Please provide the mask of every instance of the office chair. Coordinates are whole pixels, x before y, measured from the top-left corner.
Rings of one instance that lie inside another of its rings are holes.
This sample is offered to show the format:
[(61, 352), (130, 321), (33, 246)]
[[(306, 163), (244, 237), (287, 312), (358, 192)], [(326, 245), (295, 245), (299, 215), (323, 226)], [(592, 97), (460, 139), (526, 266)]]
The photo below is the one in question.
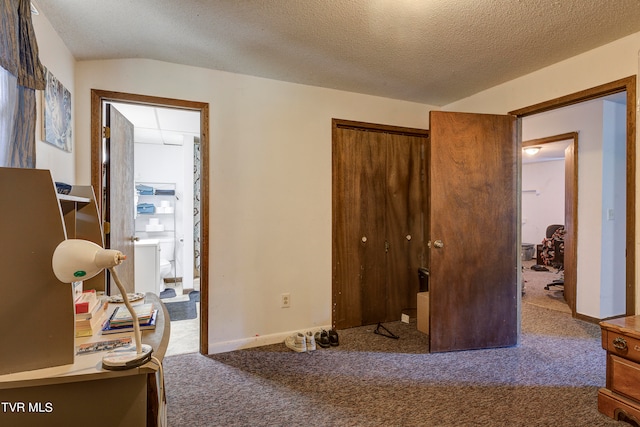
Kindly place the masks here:
[[(557, 269), (557, 273), (563, 272), (564, 268), (564, 240), (566, 231), (563, 225), (555, 224), (547, 227), (546, 232), (546, 236), (542, 242), (542, 247), (541, 258), (544, 264)], [(555, 286), (564, 286), (564, 277), (562, 273), (562, 277), (551, 282), (544, 287), (545, 290), (550, 290), (550, 287)]]

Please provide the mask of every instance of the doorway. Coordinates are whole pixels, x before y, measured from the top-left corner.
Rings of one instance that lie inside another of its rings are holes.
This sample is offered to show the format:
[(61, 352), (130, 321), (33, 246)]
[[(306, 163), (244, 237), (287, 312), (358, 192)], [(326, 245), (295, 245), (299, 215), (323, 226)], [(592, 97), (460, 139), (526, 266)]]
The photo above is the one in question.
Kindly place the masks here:
[[(634, 315), (636, 302), (635, 247), (635, 182), (636, 178), (635, 161), (635, 121), (636, 77), (631, 76), (626, 78), (552, 100), (510, 112), (520, 118), (530, 117), (538, 114), (616, 94), (626, 93), (624, 112), (626, 119), (626, 125), (624, 134), (626, 138), (626, 164), (624, 170), (624, 176), (626, 184), (624, 214), (624, 225), (626, 231), (623, 244), (624, 248), (623, 263), (624, 278), (619, 280), (624, 287), (625, 302), (622, 315)], [(600, 316), (592, 316), (576, 313), (575, 317), (594, 322), (600, 320)], [(576, 297), (578, 301), (582, 295), (578, 287)], [(601, 298), (598, 304), (603, 303)], [(577, 310), (580, 311), (579, 302)]]
[[(96, 90), (92, 90), (92, 182), (97, 194), (110, 194), (109, 180), (103, 181), (103, 165), (109, 165), (108, 151), (103, 150), (103, 130), (104, 124), (103, 109), (108, 104), (126, 111), (135, 108), (144, 108), (153, 115), (175, 112), (175, 118), (182, 113), (199, 114), (199, 131), (190, 138), (185, 133), (165, 135), (162, 145), (170, 151), (180, 144), (187, 145), (189, 153), (181, 158), (190, 159), (197, 173), (192, 182), (184, 182), (184, 186), (178, 191), (176, 175), (166, 180), (154, 174), (163, 167), (158, 163), (154, 166), (133, 166), (135, 156), (120, 160), (120, 164), (111, 165), (105, 168), (112, 174), (125, 167), (135, 169), (136, 201), (136, 212), (130, 211), (131, 221), (135, 223), (136, 234), (133, 240), (143, 238), (147, 241), (160, 241), (164, 239), (149, 239), (149, 237), (165, 237), (165, 259), (169, 258), (169, 272), (164, 281), (172, 285), (167, 288), (183, 290), (183, 286), (192, 289), (199, 283), (199, 298), (200, 314), (197, 321), (197, 348), (203, 355), (208, 352), (208, 201), (209, 152), (208, 145), (208, 104), (196, 102)], [(190, 224), (181, 229), (176, 227), (176, 219), (187, 206)], [(142, 215), (136, 215), (139, 209), (149, 206), (163, 212), (156, 213), (154, 221)], [(190, 252), (192, 256), (180, 254), (180, 248), (190, 245), (191, 240), (200, 244)], [(148, 155), (151, 144), (142, 142), (137, 151)], [(164, 200), (142, 201), (142, 197), (160, 198)], [(150, 234), (160, 228), (164, 230), (156, 236)], [(145, 141), (146, 136), (139, 136), (135, 139)], [(182, 281), (186, 278), (190, 279), (188, 283)], [(191, 212), (198, 214), (191, 218)], [(168, 241), (173, 241), (173, 245), (168, 245)], [(151, 187), (151, 194), (147, 193)], [(130, 218), (123, 213), (123, 217)]]
[[(578, 162), (578, 131), (523, 141), (521, 201), (522, 211), (521, 227), (522, 231), (522, 240), (523, 302), (575, 315), (576, 275), (576, 261), (578, 186), (577, 166)], [(558, 225), (563, 226), (558, 232)], [(547, 255), (554, 255), (553, 259)], [(554, 239), (553, 233), (557, 233)]]

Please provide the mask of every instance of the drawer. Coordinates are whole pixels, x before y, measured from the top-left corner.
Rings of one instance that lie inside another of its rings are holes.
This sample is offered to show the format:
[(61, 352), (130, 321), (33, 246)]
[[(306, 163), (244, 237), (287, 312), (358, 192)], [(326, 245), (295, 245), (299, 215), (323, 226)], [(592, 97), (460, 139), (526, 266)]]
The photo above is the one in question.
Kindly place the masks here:
[(612, 391), (636, 400), (636, 401), (640, 401), (640, 364), (618, 357), (614, 355), (610, 355), (610, 367), (611, 381), (610, 388)]
[(611, 353), (640, 363), (640, 340), (635, 338), (630, 337), (611, 331), (606, 334), (607, 340), (605, 349)]
[(637, 422), (640, 418), (640, 407), (636, 402), (614, 393), (607, 389), (601, 388), (598, 393), (598, 411), (604, 414), (615, 420), (631, 422)]

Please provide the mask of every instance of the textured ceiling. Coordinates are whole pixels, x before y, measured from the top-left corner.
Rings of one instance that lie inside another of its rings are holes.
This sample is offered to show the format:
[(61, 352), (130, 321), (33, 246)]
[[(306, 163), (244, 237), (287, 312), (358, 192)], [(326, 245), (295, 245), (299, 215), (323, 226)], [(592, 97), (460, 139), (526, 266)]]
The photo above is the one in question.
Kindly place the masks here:
[(35, 0), (34, 4), (50, 22), (77, 60), (125, 58), (146, 58), (291, 82), (438, 105), (444, 105), (633, 33), (640, 31), (640, 0), (290, 0)]

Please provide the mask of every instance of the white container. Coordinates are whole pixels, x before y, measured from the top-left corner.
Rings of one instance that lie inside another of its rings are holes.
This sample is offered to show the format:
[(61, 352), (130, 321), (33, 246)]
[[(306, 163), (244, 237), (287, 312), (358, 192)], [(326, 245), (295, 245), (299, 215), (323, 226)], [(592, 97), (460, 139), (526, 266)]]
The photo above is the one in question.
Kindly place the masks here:
[(146, 232), (159, 232), (164, 231), (164, 225), (160, 224), (147, 224), (145, 227)]
[(149, 218), (149, 225), (158, 225), (159, 223), (159, 219), (157, 218)]

